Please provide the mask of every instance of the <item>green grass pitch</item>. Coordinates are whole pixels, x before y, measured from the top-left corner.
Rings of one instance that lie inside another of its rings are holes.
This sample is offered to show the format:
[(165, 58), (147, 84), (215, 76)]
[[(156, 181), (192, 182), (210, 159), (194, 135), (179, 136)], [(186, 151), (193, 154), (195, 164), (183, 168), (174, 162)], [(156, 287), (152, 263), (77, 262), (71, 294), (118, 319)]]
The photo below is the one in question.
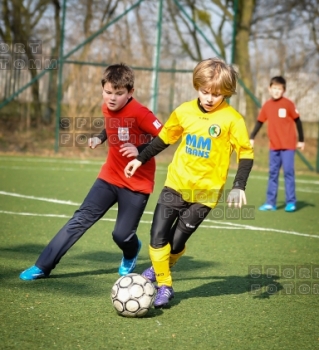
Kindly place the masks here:
[[(281, 176), (278, 198), (278, 210), (274, 212), (259, 212), (257, 207), (265, 201), (267, 173), (253, 170), (246, 191), (249, 206), (237, 216), (236, 212), (211, 214), (188, 242), (186, 253), (173, 269), (175, 295), (170, 308), (161, 310), (152, 309), (143, 319), (124, 318), (116, 315), (110, 300), (111, 287), (118, 278), (117, 270), (122, 255), (111, 238), (117, 208), (110, 211), (80, 239), (64, 257), (48, 279), (27, 282), (19, 280), (19, 273), (33, 264), (43, 248), (79, 206), (96, 178), (103, 160), (90, 160), (51, 158), (15, 157), (2, 155), (0, 159), (0, 311), (2, 323), (0, 330), (0, 349), (139, 349), (172, 349), (176, 350), (195, 349), (282, 349), (319, 349), (319, 176), (310, 173), (297, 176), (298, 210), (294, 213), (284, 212), (284, 183)], [(166, 177), (166, 166), (158, 163), (155, 191), (151, 196), (138, 230), (143, 245), (135, 272), (140, 273), (151, 264), (148, 255), (149, 232), (153, 210)], [(229, 189), (235, 172), (231, 169), (227, 185)], [(226, 209), (221, 202), (220, 210)]]

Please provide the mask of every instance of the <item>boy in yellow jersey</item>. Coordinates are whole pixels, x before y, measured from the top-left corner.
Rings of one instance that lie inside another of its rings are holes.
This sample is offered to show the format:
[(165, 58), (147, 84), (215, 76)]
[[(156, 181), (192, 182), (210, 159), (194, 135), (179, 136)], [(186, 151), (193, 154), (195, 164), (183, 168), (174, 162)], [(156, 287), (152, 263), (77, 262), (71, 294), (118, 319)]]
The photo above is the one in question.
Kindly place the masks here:
[(151, 237), (149, 249), (152, 266), (142, 273), (152, 281), (158, 283), (158, 291), (153, 305), (157, 308), (167, 305), (174, 296), (170, 269), (185, 252), (187, 241), (209, 213), (216, 205), (223, 192), (228, 173), (231, 155), (234, 149), (237, 153), (238, 167), (232, 188), (227, 198), (228, 207), (232, 205), (239, 207), (246, 203), (245, 188), (247, 180), (253, 164), (253, 152), (243, 117), (226, 102), (236, 91), (237, 74), (234, 69), (219, 58), (209, 58), (198, 63), (193, 72), (193, 86), (198, 92), (198, 99), (183, 103), (173, 111), (157, 137), (133, 160), (128, 163), (124, 171), (127, 178), (132, 177), (138, 168), (167, 147), (182, 138), (171, 163), (168, 168), (167, 178), (155, 209), (151, 230)]

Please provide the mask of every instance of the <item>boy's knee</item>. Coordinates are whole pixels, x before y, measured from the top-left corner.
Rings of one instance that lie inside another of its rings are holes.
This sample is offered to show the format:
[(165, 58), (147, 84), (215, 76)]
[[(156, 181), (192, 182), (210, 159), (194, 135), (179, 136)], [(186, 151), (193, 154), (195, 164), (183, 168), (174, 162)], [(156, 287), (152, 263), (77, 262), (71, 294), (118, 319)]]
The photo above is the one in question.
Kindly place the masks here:
[(119, 245), (120, 247), (123, 242), (123, 238), (115, 231), (113, 231), (112, 234), (113, 241), (118, 245)]
[(154, 249), (158, 249), (162, 248), (168, 244), (167, 240), (165, 243), (162, 239), (161, 241), (151, 241), (150, 246), (150, 247)]
[(131, 241), (133, 237), (136, 233), (135, 231), (128, 231), (118, 230), (114, 230), (112, 233), (112, 237), (114, 242), (119, 246), (121, 246), (126, 243)]

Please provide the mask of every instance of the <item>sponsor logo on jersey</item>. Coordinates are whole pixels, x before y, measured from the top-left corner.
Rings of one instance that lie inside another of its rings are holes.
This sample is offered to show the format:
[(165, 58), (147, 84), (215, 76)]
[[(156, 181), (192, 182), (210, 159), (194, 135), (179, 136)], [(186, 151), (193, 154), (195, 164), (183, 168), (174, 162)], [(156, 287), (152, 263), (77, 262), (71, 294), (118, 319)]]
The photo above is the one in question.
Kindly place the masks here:
[(211, 149), (211, 140), (208, 136), (208, 138), (204, 138), (203, 136), (200, 136), (188, 134), (186, 136), (186, 153), (192, 155), (199, 157), (205, 158), (209, 158), (209, 154)]
[(287, 114), (287, 112), (285, 108), (279, 108), (278, 113), (278, 117), (283, 118), (285, 118)]
[(130, 137), (129, 132), (129, 128), (125, 127), (119, 127), (118, 130), (118, 137), (120, 141), (128, 141)]
[(221, 129), (219, 125), (215, 124), (214, 124), (209, 127), (209, 135), (214, 138), (217, 138), (221, 133)]

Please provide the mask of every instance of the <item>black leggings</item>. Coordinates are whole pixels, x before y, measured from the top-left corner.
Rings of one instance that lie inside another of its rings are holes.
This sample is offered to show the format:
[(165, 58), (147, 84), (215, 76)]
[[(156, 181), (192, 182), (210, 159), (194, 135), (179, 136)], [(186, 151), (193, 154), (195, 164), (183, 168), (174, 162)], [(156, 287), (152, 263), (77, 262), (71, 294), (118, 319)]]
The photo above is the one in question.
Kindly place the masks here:
[(151, 230), (151, 240), (150, 245), (154, 248), (160, 248), (170, 243), (171, 247), (171, 253), (176, 254), (180, 253), (184, 248), (187, 241), (212, 209), (200, 203), (194, 203), (186, 202), (181, 196), (181, 194), (165, 186), (161, 193), (155, 209)]

